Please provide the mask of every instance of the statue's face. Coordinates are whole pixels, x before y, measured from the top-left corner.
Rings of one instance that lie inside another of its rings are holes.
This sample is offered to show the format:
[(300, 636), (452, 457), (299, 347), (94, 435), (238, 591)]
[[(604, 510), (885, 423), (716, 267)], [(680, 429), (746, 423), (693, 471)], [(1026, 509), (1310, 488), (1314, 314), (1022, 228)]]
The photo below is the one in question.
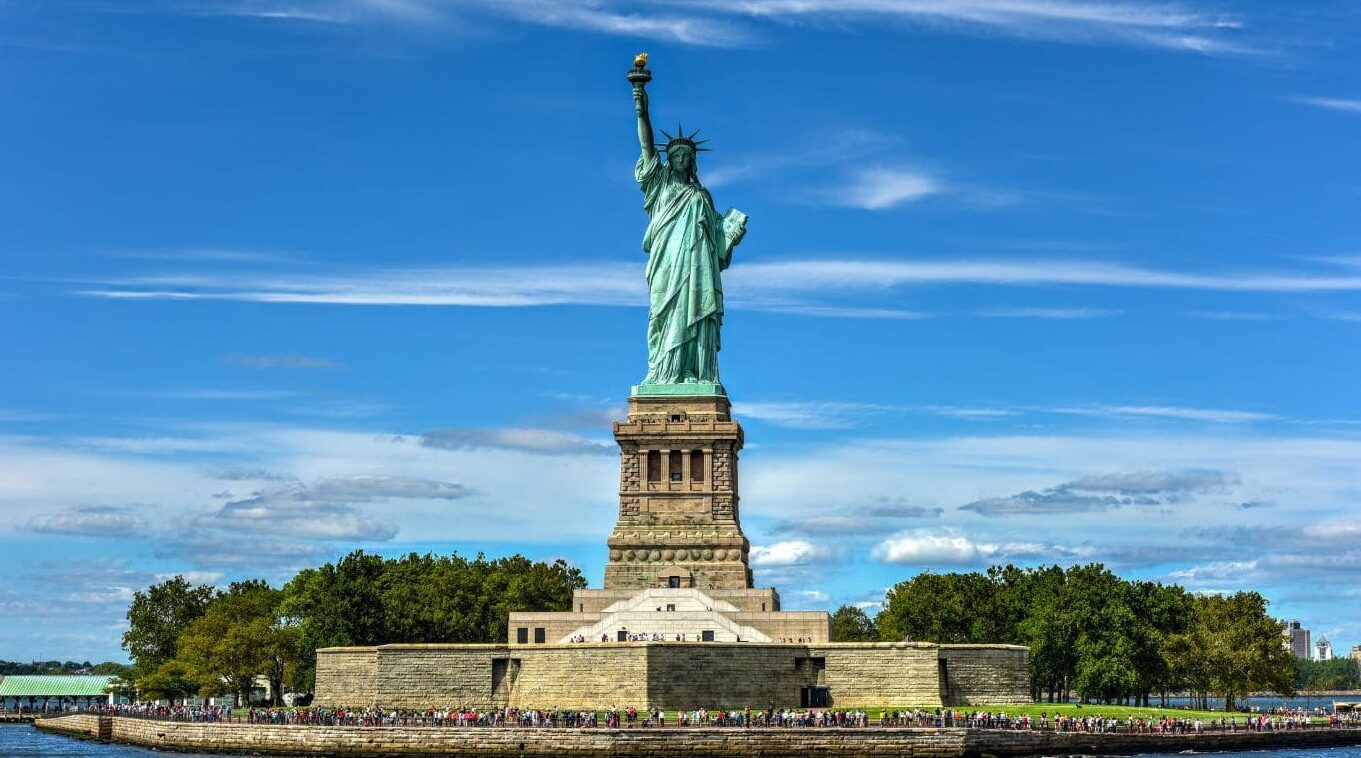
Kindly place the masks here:
[(693, 172), (695, 165), (695, 160), (694, 155), (689, 149), (676, 149), (668, 152), (668, 161), (670, 166), (683, 174), (688, 175)]

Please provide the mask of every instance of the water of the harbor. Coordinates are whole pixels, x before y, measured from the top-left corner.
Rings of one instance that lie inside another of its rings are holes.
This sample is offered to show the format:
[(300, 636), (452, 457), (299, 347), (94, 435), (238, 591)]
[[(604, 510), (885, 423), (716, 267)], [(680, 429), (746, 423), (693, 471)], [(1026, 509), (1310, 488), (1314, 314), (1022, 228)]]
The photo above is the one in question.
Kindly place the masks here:
[[(168, 758), (184, 755), (188, 758), (227, 758), (219, 754), (210, 755), (199, 753), (192, 756), (111, 744), (104, 744), (79, 740), (38, 731), (28, 725), (0, 724), (0, 755), (4, 758)], [(1348, 748), (1302, 749), (1223, 753), (1212, 754), (1220, 758), (1361, 758), (1361, 747)]]
[[(185, 754), (164, 752), (110, 744), (105, 744), (75, 739), (38, 731), (30, 725), (18, 724), (0, 724), (0, 756), (8, 758), (167, 758)], [(204, 754), (197, 754), (197, 758), (212, 758)]]
[[(1255, 710), (1266, 711), (1279, 708), (1300, 709), (1314, 711), (1321, 709), (1331, 713), (1335, 702), (1349, 703), (1361, 701), (1361, 695), (1303, 695), (1289, 698), (1277, 696), (1252, 696), (1245, 699), (1239, 699), (1237, 703), (1239, 707), (1247, 707)], [(1184, 697), (1167, 697), (1166, 704), (1170, 707), (1196, 707), (1195, 701)], [(1210, 698), (1208, 704), (1211, 709), (1222, 710), (1225, 702), (1222, 698)], [(1149, 703), (1156, 706), (1160, 701), (1154, 697)]]

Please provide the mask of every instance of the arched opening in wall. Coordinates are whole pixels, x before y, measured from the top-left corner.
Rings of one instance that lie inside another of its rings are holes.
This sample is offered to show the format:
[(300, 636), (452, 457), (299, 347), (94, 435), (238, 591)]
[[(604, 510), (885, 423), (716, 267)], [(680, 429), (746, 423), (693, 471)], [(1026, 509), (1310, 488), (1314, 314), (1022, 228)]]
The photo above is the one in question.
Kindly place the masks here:
[(691, 480), (697, 482), (701, 482), (705, 480), (704, 463), (705, 456), (703, 450), (693, 450), (691, 453)]
[(669, 480), (673, 482), (679, 482), (683, 480), (683, 455), (681, 450), (671, 450), (669, 454), (668, 468)]
[(647, 480), (652, 482), (661, 481), (661, 453), (657, 450), (651, 450), (647, 452)]

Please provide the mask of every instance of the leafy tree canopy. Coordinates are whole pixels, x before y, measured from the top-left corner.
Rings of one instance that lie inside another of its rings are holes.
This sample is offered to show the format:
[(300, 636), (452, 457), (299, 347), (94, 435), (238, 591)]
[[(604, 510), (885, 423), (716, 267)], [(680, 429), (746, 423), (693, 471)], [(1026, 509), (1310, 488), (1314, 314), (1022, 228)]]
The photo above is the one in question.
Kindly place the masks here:
[(861, 608), (849, 605), (842, 605), (832, 615), (832, 640), (839, 642), (871, 642), (877, 640), (877, 629), (874, 623)]
[(178, 637), (190, 623), (203, 615), (215, 595), (214, 587), (206, 585), (193, 585), (181, 576), (177, 576), (135, 593), (126, 615), (129, 626), (122, 639), (123, 646), (130, 654), (135, 670), (142, 675), (155, 671), (164, 663), (175, 658)]
[(233, 583), (226, 591), (190, 584), (179, 576), (136, 593), (128, 612), (129, 628), (123, 643), (134, 659), (136, 686), (145, 694), (175, 699), (194, 693), (248, 695), (257, 676), (268, 677), (276, 700), (283, 691), (310, 691), (314, 680), (315, 652), (318, 647), (381, 644), (389, 642), (492, 642), (506, 639), (508, 614), (516, 610), (569, 610), (573, 591), (587, 585), (579, 570), (563, 561), (541, 562), (518, 555), (494, 559), (412, 553), (393, 559), (356, 551), (335, 562), (300, 571), (279, 590), (260, 580)]
[(1151, 694), (1185, 690), (1225, 696), (1231, 703), (1251, 691), (1292, 692), (1297, 673), (1281, 643), (1278, 628), (1267, 614), (1265, 600), (1253, 592), (1224, 597), (1191, 597), (1180, 587), (1122, 579), (1098, 563), (1064, 568), (1053, 566), (1027, 569), (994, 566), (985, 573), (923, 573), (888, 590), (883, 611), (874, 619), (881, 640), (909, 639), (947, 643), (1011, 643), (1029, 646), (1032, 685), (1038, 698), (1066, 699), (1074, 692), (1087, 701), (1133, 700), (1146, 705)]

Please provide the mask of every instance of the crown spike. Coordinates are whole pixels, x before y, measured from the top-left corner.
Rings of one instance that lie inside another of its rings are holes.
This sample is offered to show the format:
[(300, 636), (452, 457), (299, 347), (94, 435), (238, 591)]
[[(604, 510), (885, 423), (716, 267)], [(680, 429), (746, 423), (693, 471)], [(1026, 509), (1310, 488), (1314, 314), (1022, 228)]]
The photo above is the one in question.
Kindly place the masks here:
[(701, 146), (709, 140), (707, 138), (695, 140), (701, 130), (697, 129), (687, 134), (682, 123), (678, 121), (676, 135), (669, 134), (663, 130), (658, 130), (668, 140), (663, 144), (658, 142), (657, 147), (666, 150), (678, 147), (687, 147), (695, 152), (706, 152), (712, 150)]

